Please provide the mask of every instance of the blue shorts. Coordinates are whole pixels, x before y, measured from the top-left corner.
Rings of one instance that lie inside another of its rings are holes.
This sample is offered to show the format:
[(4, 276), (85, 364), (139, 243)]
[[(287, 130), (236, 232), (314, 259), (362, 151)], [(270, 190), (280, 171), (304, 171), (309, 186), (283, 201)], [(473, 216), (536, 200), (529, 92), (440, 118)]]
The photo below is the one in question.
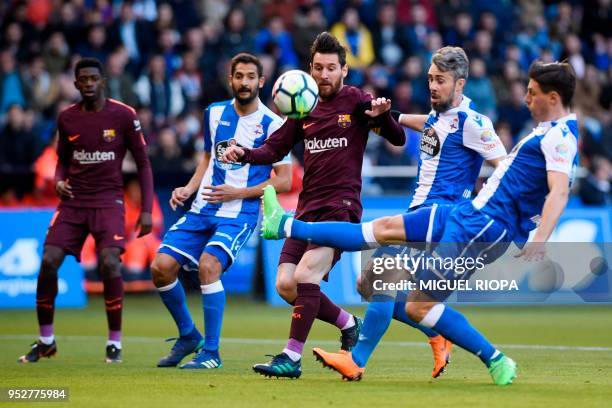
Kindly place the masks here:
[(392, 257), (409, 253), (410, 248), (422, 250), (428, 249), (428, 245), (439, 241), (443, 232), (445, 219), (454, 206), (450, 204), (435, 204), (420, 206), (409, 210), (403, 215), (404, 227), (406, 239), (406, 244), (400, 245), (386, 245), (379, 248), (374, 252), (373, 257), (378, 257), (387, 256)]
[(197, 270), (200, 257), (204, 251), (216, 257), (222, 265), (222, 270), (225, 271), (235, 259), (239, 251), (250, 237), (257, 223), (250, 223), (240, 218), (234, 219), (200, 214), (191, 212), (187, 212), (184, 216), (177, 221), (166, 233), (158, 252), (167, 254), (175, 258), (180, 265), (189, 270)]
[[(449, 259), (465, 261), (466, 259), (481, 260), (484, 265), (491, 263), (504, 254), (512, 240), (511, 234), (503, 224), (474, 208), (471, 201), (452, 206), (438, 206), (439, 212), (431, 217), (433, 223), (428, 230), (432, 237), (432, 242), (439, 242), (433, 251), (433, 257), (440, 259)], [(462, 267), (458, 268), (456, 263), (454, 268), (426, 267), (416, 272), (416, 279), (423, 282), (432, 281), (447, 281), (447, 285), (433, 285), (437, 288), (445, 286), (454, 287), (448, 282), (459, 280), (468, 280), (477, 269)], [(422, 285), (418, 285), (421, 290), (439, 301), (445, 301), (455, 290), (447, 289), (424, 290)]]

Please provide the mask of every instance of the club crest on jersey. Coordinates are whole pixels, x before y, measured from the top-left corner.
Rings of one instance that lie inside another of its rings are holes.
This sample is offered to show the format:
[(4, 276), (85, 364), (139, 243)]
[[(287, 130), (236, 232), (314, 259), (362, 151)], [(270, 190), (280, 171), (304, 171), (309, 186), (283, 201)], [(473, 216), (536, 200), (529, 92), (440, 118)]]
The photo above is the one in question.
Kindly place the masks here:
[(112, 142), (116, 137), (116, 134), (115, 129), (105, 129), (103, 130), (103, 134), (102, 136), (104, 141), (108, 142)]
[(257, 124), (256, 123), (254, 132), (256, 136), (258, 136), (263, 135), (264, 132), (263, 127), (261, 124)]
[(233, 146), (237, 146), (242, 147), (234, 138), (226, 140), (220, 141), (215, 144), (215, 161), (214, 159), (215, 166), (223, 170), (234, 170), (242, 167), (245, 165), (242, 163), (226, 163), (221, 161), (223, 155), (228, 147)]
[(441, 143), (439, 138), (435, 131), (433, 127), (427, 127), (423, 132), (421, 138), (420, 148), (421, 154), (421, 159), (426, 160), (437, 156), (440, 151)]
[(339, 114), (338, 117), (338, 126), (342, 128), (348, 128), (351, 124), (351, 118), (350, 114)]

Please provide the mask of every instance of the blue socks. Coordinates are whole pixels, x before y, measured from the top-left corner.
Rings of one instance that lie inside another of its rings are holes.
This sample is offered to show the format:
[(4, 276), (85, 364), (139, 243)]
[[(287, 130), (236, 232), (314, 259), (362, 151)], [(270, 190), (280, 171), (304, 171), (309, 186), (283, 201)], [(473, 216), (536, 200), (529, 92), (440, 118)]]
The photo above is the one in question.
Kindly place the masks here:
[(477, 356), (488, 366), (493, 359), (497, 357), (500, 353), (488, 340), (473, 327), (461, 313), (440, 303), (434, 306), (427, 314), (420, 323), (425, 326), (430, 327), (450, 341)]
[(364, 321), (359, 338), (358, 343), (352, 351), (352, 357), (354, 362), (360, 367), (364, 367), (375, 348), (387, 329), (392, 319), (394, 303), (390, 298), (380, 295), (375, 295), (372, 302), (369, 304), (365, 314)]
[(159, 293), (162, 300), (172, 316), (178, 328), (180, 336), (184, 337), (190, 335), (194, 330), (195, 326), (190, 315), (189, 309), (188, 309), (184, 290), (178, 278), (176, 281), (166, 286), (158, 288)]
[[(337, 248), (346, 251), (358, 251), (369, 248), (369, 243), (375, 243), (373, 232), (372, 223), (358, 224), (346, 222), (306, 222), (295, 219), (291, 219), (291, 229), (290, 237), (300, 240), (314, 243), (323, 246), (327, 246)], [(364, 231), (371, 232), (371, 237), (364, 237)]]
[(208, 285), (201, 285), (202, 297), (204, 316), (205, 340), (204, 349), (211, 351), (218, 350), (224, 310), (226, 299), (224, 288), (220, 280)]

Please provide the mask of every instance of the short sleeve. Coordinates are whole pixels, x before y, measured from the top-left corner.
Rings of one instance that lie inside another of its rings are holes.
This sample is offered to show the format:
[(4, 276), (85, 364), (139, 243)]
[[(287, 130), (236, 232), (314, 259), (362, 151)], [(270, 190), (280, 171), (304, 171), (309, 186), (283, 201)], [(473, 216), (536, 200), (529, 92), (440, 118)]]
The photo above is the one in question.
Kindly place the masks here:
[(504, 146), (497, 134), (490, 119), (483, 115), (471, 115), (465, 120), (463, 131), (463, 145), (468, 148), (476, 152), (486, 160), (492, 160), (502, 158), (507, 154)]
[(541, 149), (545, 158), (547, 171), (558, 171), (567, 174), (571, 179), (573, 171), (574, 161), (577, 152), (577, 146), (576, 141), (572, 133), (563, 125), (551, 128), (541, 141)]

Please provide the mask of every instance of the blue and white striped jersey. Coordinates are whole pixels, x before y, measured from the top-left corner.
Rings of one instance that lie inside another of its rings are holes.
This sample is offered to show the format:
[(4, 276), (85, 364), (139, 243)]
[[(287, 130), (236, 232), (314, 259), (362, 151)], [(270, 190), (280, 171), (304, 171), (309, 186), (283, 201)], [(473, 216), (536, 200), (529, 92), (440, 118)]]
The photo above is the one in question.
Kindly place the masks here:
[(410, 208), (423, 205), (455, 203), (470, 198), (483, 161), (497, 159), (506, 155), (505, 149), (494, 129), (491, 120), (475, 111), (472, 101), (464, 95), (460, 105), (441, 113), (432, 110), (429, 115), (425, 124), (421, 138), (417, 188), (410, 204)]
[(510, 154), (497, 168), (473, 202), (473, 206), (495, 219), (507, 225), (507, 229), (513, 234), (513, 240), (519, 244), (526, 242), (530, 231), (537, 227), (545, 199), (549, 191), (547, 179), (547, 171), (558, 171), (569, 175), (571, 186), (578, 163), (577, 145), (578, 137), (578, 124), (575, 114), (570, 114), (555, 121), (541, 122), (532, 132), (515, 146)]
[[(255, 186), (270, 178), (272, 165), (254, 165), (238, 163), (224, 163), (220, 160), (227, 146), (236, 145), (248, 148), (256, 148), (262, 145), (267, 137), (279, 128), (284, 121), (260, 101), (258, 109), (249, 115), (241, 116), (235, 111), (233, 99), (212, 104), (204, 111), (204, 150), (211, 152), (211, 159), (190, 211), (213, 216), (229, 218), (248, 217), (255, 223), (259, 214), (260, 202), (259, 198), (242, 199), (221, 203), (209, 203), (201, 197), (205, 186), (216, 186), (225, 184), (240, 188)], [(273, 165), (292, 164), (288, 154), (283, 160)]]

